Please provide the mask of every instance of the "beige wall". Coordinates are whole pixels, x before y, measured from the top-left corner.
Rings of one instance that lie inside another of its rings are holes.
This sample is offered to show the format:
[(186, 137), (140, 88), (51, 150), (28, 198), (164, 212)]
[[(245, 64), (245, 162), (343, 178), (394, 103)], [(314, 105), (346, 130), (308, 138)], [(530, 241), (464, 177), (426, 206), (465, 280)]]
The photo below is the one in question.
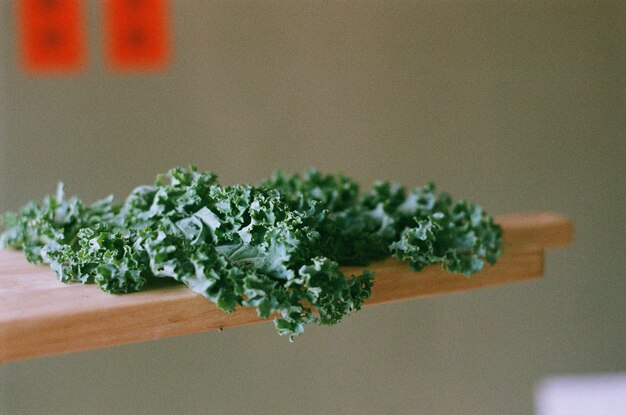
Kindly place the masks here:
[(574, 217), (578, 240), (569, 249), (549, 253), (544, 281), (381, 306), (359, 312), (334, 328), (311, 327), (292, 345), (263, 325), (0, 366), (0, 412), (8, 414), (194, 414), (287, 413), (310, 414), (527, 414), (532, 413), (533, 388), (541, 378), (553, 374), (625, 370), (624, 245), (625, 160), (624, 113), (624, 2), (504, 2), (174, 1), (176, 57), (170, 72), (151, 76), (109, 74), (99, 57), (99, 9), (90, 1), (91, 51), (89, 70), (77, 78), (31, 79), (16, 70), (11, 2), (0, 0), (0, 106), (0, 212), (52, 191), (58, 179), (65, 181), (67, 190), (91, 200), (111, 192), (119, 197), (170, 167), (192, 163), (218, 173), (225, 183), (259, 180), (276, 168), (300, 171), (312, 165), (328, 171), (343, 170), (366, 185), (378, 177), (417, 186), (431, 179), (457, 196), (478, 201), (493, 213), (549, 209)]

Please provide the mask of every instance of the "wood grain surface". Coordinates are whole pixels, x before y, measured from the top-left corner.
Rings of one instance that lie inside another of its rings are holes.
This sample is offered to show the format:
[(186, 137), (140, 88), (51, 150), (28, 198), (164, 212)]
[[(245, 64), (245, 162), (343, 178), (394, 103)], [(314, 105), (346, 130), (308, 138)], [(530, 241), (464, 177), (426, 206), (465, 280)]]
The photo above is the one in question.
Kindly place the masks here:
[[(213, 303), (182, 285), (168, 285), (133, 294), (113, 295), (102, 292), (95, 285), (74, 283), (64, 284), (58, 282), (49, 267), (29, 265), (20, 251), (0, 250), (0, 363), (176, 336), (267, 321), (258, 318), (254, 309), (241, 306), (231, 315), (219, 310)], [(418, 273), (410, 271), (406, 265), (392, 258), (372, 264), (368, 267), (376, 272), (376, 278), (373, 293), (365, 306), (389, 302), (530, 280), (541, 277), (543, 270), (543, 248), (563, 246), (572, 242), (573, 228), (570, 219), (550, 213), (531, 213), (500, 216), (495, 220), (503, 226), (505, 243), (503, 255), (495, 266), (488, 266), (470, 278), (448, 273), (433, 265)], [(343, 267), (346, 275), (359, 273), (361, 268)]]

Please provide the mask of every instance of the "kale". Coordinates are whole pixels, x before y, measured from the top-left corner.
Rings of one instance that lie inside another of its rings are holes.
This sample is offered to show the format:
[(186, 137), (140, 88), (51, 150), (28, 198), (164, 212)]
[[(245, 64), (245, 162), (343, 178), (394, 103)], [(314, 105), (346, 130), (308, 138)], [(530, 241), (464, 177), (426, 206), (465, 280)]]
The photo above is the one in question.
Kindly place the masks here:
[(214, 174), (191, 167), (173, 169), (157, 178), (155, 185), (137, 187), (120, 206), (109, 197), (88, 206), (75, 196), (66, 200), (61, 183), (55, 195), (46, 197), (41, 204), (30, 202), (18, 213), (7, 213), (1, 218), (5, 230), (0, 239), (1, 245), (23, 250), (28, 262), (49, 264), (59, 280), (65, 282), (95, 283), (104, 291), (117, 294), (139, 291), (151, 280), (167, 278), (181, 282), (213, 302), (222, 310), (232, 313), (238, 305), (255, 307), (260, 318), (273, 318), (278, 334), (293, 336), (302, 333), (305, 323), (332, 325), (359, 308), (370, 295), (374, 280), (374, 273), (366, 268), (360, 275), (344, 276), (339, 265), (366, 265), (391, 255), (404, 261), (416, 272), (431, 264), (439, 264), (446, 270), (468, 276), (482, 269), (485, 261), (493, 265), (501, 253), (501, 229), (480, 207), (463, 201), (454, 203), (448, 193), (437, 194), (433, 183), (410, 191), (392, 182), (377, 182), (369, 192), (360, 193), (358, 183), (343, 175), (327, 175), (311, 169), (302, 176), (278, 172), (258, 186), (246, 185), (221, 186)]

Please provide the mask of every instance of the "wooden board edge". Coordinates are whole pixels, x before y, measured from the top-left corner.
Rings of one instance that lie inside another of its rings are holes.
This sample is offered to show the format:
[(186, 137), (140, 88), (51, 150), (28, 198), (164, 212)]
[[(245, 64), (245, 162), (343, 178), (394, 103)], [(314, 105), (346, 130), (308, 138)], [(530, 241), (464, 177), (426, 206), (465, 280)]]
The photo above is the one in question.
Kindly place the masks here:
[[(253, 308), (242, 307), (232, 314), (225, 313), (201, 296), (191, 299), (186, 299), (155, 302), (138, 306), (128, 305), (116, 308), (108, 313), (99, 310), (73, 315), (51, 316), (21, 321), (0, 322), (0, 364), (40, 357), (51, 356), (173, 337), (227, 328), (231, 328), (269, 321), (259, 318)], [(496, 265), (490, 266), (470, 278), (449, 274), (434, 265), (418, 273), (408, 270), (404, 264), (391, 260), (379, 270), (372, 297), (365, 303), (366, 307), (393, 302), (533, 280), (541, 277), (543, 270), (543, 250), (515, 250), (503, 256)]]

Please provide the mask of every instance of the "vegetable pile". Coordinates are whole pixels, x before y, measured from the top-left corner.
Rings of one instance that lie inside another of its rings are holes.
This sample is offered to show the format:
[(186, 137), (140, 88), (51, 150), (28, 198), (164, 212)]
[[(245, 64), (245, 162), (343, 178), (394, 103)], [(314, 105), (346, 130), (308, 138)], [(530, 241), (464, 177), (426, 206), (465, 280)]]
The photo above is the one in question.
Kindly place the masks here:
[(339, 265), (365, 265), (391, 255), (405, 261), (415, 272), (431, 264), (439, 264), (448, 271), (469, 276), (482, 268), (485, 261), (493, 264), (501, 253), (501, 228), (478, 206), (463, 201), (455, 203), (446, 193), (436, 194), (433, 184), (410, 191), (391, 182), (377, 182), (369, 192), (361, 194), (356, 182), (342, 175), (328, 175), (312, 170), (301, 176), (278, 172), (258, 186), (246, 185), (221, 186), (214, 174), (191, 169), (175, 168), (157, 178), (155, 185), (137, 187), (122, 205), (114, 203), (112, 196), (88, 206), (76, 197), (65, 198), (61, 183), (55, 196), (47, 196), (41, 204), (31, 202), (18, 213), (7, 213), (1, 218), (6, 231), (0, 237), (2, 245), (23, 250), (29, 262), (49, 264), (60, 281), (94, 282), (108, 293), (124, 293), (138, 291), (155, 278), (170, 278), (183, 283), (215, 303), (222, 311), (231, 312), (239, 305), (256, 307), (259, 316), (266, 319), (272, 317), (279, 334), (293, 336), (302, 333), (304, 323), (335, 324), (352, 311), (358, 310), (370, 295), (374, 280), (374, 273), (365, 269), (362, 274), (348, 278), (341, 272)]

